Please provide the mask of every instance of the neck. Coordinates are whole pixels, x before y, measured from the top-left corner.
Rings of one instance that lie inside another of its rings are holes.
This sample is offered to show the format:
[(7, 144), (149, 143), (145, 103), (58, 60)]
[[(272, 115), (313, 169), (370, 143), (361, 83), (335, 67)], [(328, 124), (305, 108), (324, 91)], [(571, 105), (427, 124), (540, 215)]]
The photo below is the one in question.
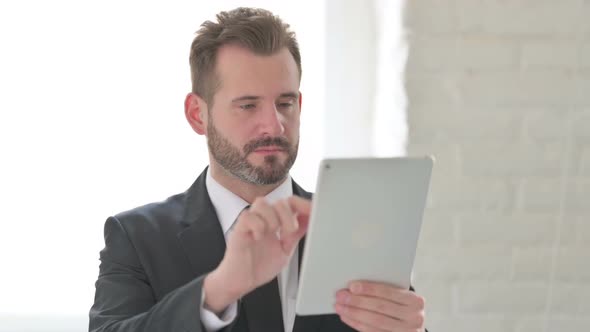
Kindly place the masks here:
[(246, 201), (251, 204), (256, 198), (265, 196), (283, 183), (283, 181), (280, 181), (274, 184), (264, 185), (259, 185), (246, 182), (230, 174), (219, 166), (215, 161), (211, 160), (209, 168), (211, 175), (218, 183)]

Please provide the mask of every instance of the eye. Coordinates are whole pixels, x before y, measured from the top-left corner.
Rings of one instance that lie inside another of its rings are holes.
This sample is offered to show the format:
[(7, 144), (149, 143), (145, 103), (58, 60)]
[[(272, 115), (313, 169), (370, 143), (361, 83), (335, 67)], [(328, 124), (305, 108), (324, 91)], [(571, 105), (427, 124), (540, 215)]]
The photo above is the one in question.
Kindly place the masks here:
[(277, 105), (279, 109), (287, 110), (293, 107), (293, 103), (291, 102), (282, 102), (284, 103), (280, 103)]
[(244, 110), (251, 110), (255, 108), (257, 106), (254, 104), (242, 104), (244, 105), (239, 105), (240, 108)]

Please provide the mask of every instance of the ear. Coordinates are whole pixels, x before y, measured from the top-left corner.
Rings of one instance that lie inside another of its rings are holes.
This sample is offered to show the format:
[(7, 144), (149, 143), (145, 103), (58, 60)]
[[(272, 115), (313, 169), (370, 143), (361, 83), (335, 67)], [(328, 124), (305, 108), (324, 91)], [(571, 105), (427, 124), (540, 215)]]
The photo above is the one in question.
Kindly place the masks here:
[(302, 99), (302, 94), (300, 90), (299, 92), (299, 110), (301, 113)]
[(185, 112), (185, 116), (188, 122), (196, 133), (200, 135), (205, 135), (207, 132), (207, 105), (203, 99), (194, 93), (189, 93), (186, 97), (184, 102)]

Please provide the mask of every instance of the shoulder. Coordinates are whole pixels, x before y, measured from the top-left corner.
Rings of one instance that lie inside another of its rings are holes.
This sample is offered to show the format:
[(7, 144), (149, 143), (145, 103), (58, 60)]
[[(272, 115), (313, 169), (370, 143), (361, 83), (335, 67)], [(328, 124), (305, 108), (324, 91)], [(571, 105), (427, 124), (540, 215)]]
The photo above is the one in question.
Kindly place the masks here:
[(105, 238), (109, 229), (116, 229), (132, 240), (138, 238), (143, 238), (149, 241), (154, 237), (158, 237), (167, 233), (176, 234), (181, 228), (181, 224), (184, 219), (186, 202), (186, 193), (182, 193), (170, 197), (162, 201), (146, 204), (117, 214), (108, 218), (105, 224)]
[(122, 212), (107, 218), (104, 227), (104, 231), (105, 247), (101, 253), (101, 258), (108, 258), (113, 261), (124, 262), (129, 265), (138, 264), (139, 259), (136, 252), (138, 250), (142, 251), (162, 241), (166, 241), (170, 238), (174, 238), (178, 232), (184, 215), (186, 195), (184, 193), (171, 196), (165, 200), (144, 205)]
[(144, 224), (157, 224), (164, 221), (176, 221), (182, 219), (185, 209), (186, 193), (182, 193), (170, 197), (162, 201), (151, 203), (118, 213), (114, 217), (120, 221), (123, 225), (128, 226), (139, 223)]

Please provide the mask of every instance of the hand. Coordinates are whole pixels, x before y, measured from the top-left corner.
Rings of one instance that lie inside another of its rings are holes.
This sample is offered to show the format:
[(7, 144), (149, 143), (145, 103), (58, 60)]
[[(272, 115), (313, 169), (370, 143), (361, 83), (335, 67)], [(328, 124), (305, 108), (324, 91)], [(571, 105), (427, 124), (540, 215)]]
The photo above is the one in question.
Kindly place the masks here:
[(401, 289), (388, 284), (364, 281), (355, 281), (350, 284), (348, 288), (337, 292), (335, 308), (342, 321), (356, 330), (364, 332), (380, 332), (384, 331), (399, 332), (413, 332), (424, 331), (424, 298), (409, 290)]
[(287, 199), (278, 201), (271, 205), (263, 198), (257, 198), (248, 210), (244, 210), (240, 215), (229, 237), (224, 258), (216, 270), (210, 273), (204, 280), (205, 303), (206, 307), (217, 313), (221, 312), (230, 304), (256, 288), (272, 280), (288, 263), (299, 241), (307, 231), (311, 206), (311, 201), (296, 196), (292, 196)]

